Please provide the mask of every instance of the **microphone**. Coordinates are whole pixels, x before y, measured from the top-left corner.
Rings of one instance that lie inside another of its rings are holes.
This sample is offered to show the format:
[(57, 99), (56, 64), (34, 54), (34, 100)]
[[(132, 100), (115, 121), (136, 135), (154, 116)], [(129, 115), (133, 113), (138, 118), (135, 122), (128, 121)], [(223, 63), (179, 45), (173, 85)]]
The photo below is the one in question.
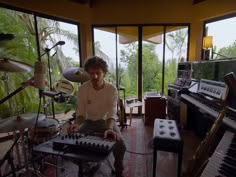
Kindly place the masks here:
[(60, 45), (64, 45), (65, 43), (65, 41), (58, 41), (55, 45), (55, 46)]
[(58, 41), (56, 44), (49, 49), (48, 48), (49, 51), (55, 47), (59, 45), (64, 45), (65, 43), (65, 41)]
[(45, 73), (46, 69), (45, 64), (41, 61), (37, 61), (36, 63), (35, 61), (34, 72), (34, 87), (35, 87), (41, 90), (44, 88), (45, 84)]
[(56, 102), (61, 103), (68, 101), (68, 99), (71, 97), (69, 95), (65, 95), (65, 94), (61, 92), (48, 91), (44, 91), (41, 93), (45, 96), (47, 96), (53, 98)]
[[(46, 53), (49, 52), (50, 52), (50, 50), (59, 45), (64, 45), (65, 43), (65, 41), (58, 41), (57, 43), (50, 48), (45, 48)], [(42, 55), (43, 56), (45, 53)]]

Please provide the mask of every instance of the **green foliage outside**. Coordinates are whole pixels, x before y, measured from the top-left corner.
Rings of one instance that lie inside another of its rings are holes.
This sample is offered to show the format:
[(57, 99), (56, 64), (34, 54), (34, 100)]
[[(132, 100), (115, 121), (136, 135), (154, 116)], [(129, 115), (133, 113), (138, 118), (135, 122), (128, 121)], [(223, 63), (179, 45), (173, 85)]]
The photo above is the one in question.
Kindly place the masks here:
[[(234, 43), (226, 47), (224, 47), (218, 50), (220, 51), (216, 53), (219, 53), (220, 55), (215, 54), (213, 55), (213, 59), (221, 59), (227, 57), (225, 58), (235, 58), (236, 54), (236, 42), (234, 42)], [(216, 49), (217, 48), (212, 49), (215, 51)], [(224, 56), (226, 57), (222, 57), (223, 56)]]
[[(158, 83), (159, 77), (160, 79), (162, 69), (161, 68), (162, 64), (158, 57), (155, 53), (155, 45), (151, 44), (144, 44), (143, 47), (143, 61), (142, 65), (143, 75), (143, 93), (144, 93), (148, 91), (160, 91), (161, 87)], [(127, 46), (125, 50), (121, 50), (121, 61), (122, 63), (127, 65), (127, 72), (123, 72), (126, 70), (124, 69), (121, 71), (119, 75), (122, 79), (120, 79), (120, 85), (124, 86), (126, 88), (126, 92), (127, 96), (136, 96), (137, 94), (137, 84), (138, 58), (137, 45), (135, 44), (131, 44)]]
[[(0, 41), (0, 57), (3, 57), (17, 60), (30, 65), (33, 67), (38, 58), (35, 32), (33, 15), (29, 14), (22, 13), (17, 11), (0, 8), (0, 33), (9, 34), (14, 34), (15, 38), (9, 41)], [(38, 89), (28, 86), (14, 96), (9, 100), (0, 105), (0, 118), (3, 118), (23, 113), (34, 113), (38, 111), (39, 102), (39, 98)], [(60, 29), (60, 24), (56, 21), (50, 20), (42, 18), (37, 18), (38, 30), (39, 36), (39, 43), (41, 54), (44, 53), (44, 50), (47, 46), (49, 41), (54, 45), (57, 41), (54, 35), (61, 35), (72, 41), (76, 44), (78, 44), (78, 36), (68, 31)], [(0, 72), (0, 99), (6, 97), (7, 95), (23, 85), (23, 83), (33, 77), (34, 74), (33, 71), (28, 73), (23, 72), (17, 73), (4, 72)], [(58, 48), (55, 57), (50, 59), (51, 65), (52, 84), (54, 84), (57, 80), (62, 79), (62, 72), (65, 67), (68, 67), (73, 65), (70, 58), (64, 56), (62, 51)], [(55, 107), (56, 111), (60, 112), (64, 112), (65, 108), (63, 104), (57, 104), (56, 102)], [(42, 60), (47, 66), (47, 58), (45, 54), (42, 58)], [(51, 114), (51, 108), (49, 107), (47, 111)], [(45, 86), (45, 90), (49, 90), (49, 86)], [(42, 106), (40, 112), (44, 112)], [(47, 81), (49, 77), (47, 73)]]

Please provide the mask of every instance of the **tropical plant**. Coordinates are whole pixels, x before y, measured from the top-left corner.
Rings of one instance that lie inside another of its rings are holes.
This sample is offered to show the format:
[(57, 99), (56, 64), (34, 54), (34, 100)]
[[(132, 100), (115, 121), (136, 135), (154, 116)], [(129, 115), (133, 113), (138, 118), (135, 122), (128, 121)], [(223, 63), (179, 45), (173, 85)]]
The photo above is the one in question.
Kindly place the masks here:
[[(3, 8), (0, 8), (0, 33), (9, 33), (14, 34), (15, 38), (10, 41), (0, 41), (0, 53), (1, 57), (18, 60), (27, 64), (29, 64), (33, 67), (34, 63), (38, 60), (38, 55), (36, 41), (36, 36), (34, 22), (34, 16), (30, 14), (20, 12)], [(11, 115), (18, 114), (18, 109), (23, 110), (24, 107), (25, 113), (32, 112), (36, 112), (38, 108), (39, 98), (38, 91), (32, 87), (28, 87), (6, 102), (0, 106), (0, 117), (8, 117)], [(56, 43), (56, 36), (62, 35), (67, 37), (67, 39), (74, 41), (75, 44), (78, 44), (78, 39), (77, 35), (65, 30), (60, 29), (60, 24), (58, 21), (50, 20), (43, 18), (37, 18), (39, 41), (40, 52), (42, 55), (45, 51), (44, 49), (51, 45)], [(0, 81), (1, 86), (0, 89), (0, 98), (4, 98), (7, 94), (11, 93), (14, 89), (20, 87), (24, 81), (28, 80), (29, 78), (33, 77), (33, 73), (31, 72), (29, 73), (22, 73), (18, 74), (14, 73), (0, 73), (1, 78), (9, 78), (7, 81), (2, 79)], [(66, 58), (63, 53), (58, 46), (56, 52), (56, 56), (51, 62), (52, 70), (50, 71), (55, 81), (62, 78), (61, 74), (64, 68), (71, 66), (70, 59)], [(42, 62), (47, 62), (47, 58), (45, 54), (42, 58)]]

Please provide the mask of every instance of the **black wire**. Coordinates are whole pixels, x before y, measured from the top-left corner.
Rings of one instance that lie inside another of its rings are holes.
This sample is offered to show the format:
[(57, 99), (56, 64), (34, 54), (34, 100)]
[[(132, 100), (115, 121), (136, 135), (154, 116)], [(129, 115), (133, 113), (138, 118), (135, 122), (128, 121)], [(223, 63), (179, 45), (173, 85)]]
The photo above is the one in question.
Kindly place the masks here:
[(125, 151), (132, 154), (143, 155), (150, 155), (154, 153), (152, 152), (154, 151), (145, 153), (141, 152), (136, 152), (128, 150)]
[[(127, 150), (125, 151), (132, 154), (143, 155), (149, 155), (153, 154), (153, 150), (152, 152), (137, 152), (129, 150)], [(149, 147), (150, 145), (150, 148), (153, 148), (153, 141), (151, 140), (148, 144)]]

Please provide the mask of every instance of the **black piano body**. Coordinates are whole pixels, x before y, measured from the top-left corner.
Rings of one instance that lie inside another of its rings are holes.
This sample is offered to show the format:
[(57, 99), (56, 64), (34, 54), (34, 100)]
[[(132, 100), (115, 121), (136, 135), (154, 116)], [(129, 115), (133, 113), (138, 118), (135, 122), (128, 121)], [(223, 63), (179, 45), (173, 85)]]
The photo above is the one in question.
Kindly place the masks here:
[[(224, 100), (220, 97), (225, 97), (224, 92), (224, 88), (226, 88), (226, 84), (222, 82), (216, 81), (212, 81), (204, 79), (199, 82), (197, 81), (192, 81), (192, 87), (185, 91), (180, 94), (180, 100), (187, 105), (187, 117), (186, 128), (194, 130), (195, 133), (201, 137), (204, 137), (206, 132), (212, 125), (219, 114), (223, 109), (223, 104)], [(236, 112), (235, 105), (227, 105), (228, 101), (234, 99), (231, 97), (225, 99), (227, 110), (225, 116), (223, 119), (222, 125), (223, 129), (231, 131), (236, 132)], [(218, 95), (216, 94), (218, 90)], [(219, 90), (222, 89), (222, 92)]]
[[(218, 118), (219, 114), (223, 109), (223, 104), (221, 103), (226, 103), (227, 110), (226, 112), (219, 130), (217, 133), (217, 138), (216, 140), (210, 149), (208, 162), (201, 174), (201, 177), (236, 177), (236, 112), (235, 106), (232, 101), (236, 99), (230, 95), (231, 96), (222, 94), (225, 90), (225, 83), (219, 82), (217, 81), (204, 80), (200, 81), (194, 81), (191, 88), (180, 93), (180, 100), (187, 105), (187, 128), (193, 129), (196, 134), (204, 138), (208, 129), (213, 125), (214, 121)], [(217, 94), (217, 88), (222, 88), (222, 93), (218, 92)], [(205, 82), (207, 84), (201, 84)], [(210, 85), (213, 84), (213, 86)]]

